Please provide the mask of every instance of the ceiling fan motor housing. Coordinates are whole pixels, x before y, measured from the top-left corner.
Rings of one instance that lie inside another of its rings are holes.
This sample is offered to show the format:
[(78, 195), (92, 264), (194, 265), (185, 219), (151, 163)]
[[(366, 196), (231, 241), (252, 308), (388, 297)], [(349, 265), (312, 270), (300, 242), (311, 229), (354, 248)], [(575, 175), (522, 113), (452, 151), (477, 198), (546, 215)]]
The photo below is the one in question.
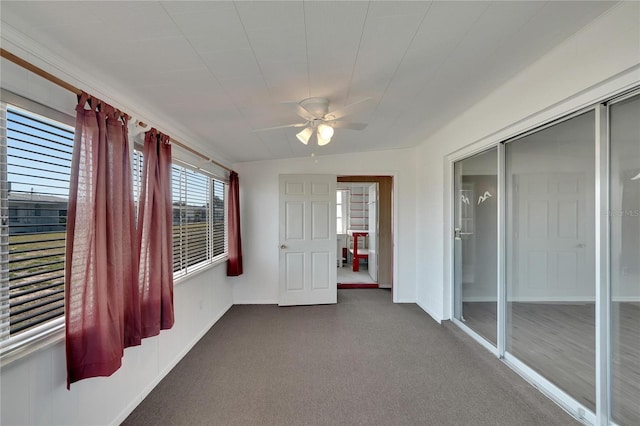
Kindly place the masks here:
[(306, 110), (314, 115), (317, 119), (322, 120), (328, 112), (329, 100), (325, 98), (316, 97), (312, 97), (304, 100), (299, 103)]

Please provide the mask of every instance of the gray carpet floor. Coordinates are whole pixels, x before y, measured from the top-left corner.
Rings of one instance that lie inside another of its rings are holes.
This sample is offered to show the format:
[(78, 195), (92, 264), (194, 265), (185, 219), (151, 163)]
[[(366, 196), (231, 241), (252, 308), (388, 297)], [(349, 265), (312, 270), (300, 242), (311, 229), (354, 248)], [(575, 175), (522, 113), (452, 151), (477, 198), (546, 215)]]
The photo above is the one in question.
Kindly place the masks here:
[(390, 291), (382, 289), (347, 289), (338, 291), (338, 304), (332, 305), (281, 308), (271, 305), (234, 305), (150, 394), (125, 421), (123, 425), (569, 425), (577, 422), (451, 323), (437, 324), (415, 304), (392, 304)]

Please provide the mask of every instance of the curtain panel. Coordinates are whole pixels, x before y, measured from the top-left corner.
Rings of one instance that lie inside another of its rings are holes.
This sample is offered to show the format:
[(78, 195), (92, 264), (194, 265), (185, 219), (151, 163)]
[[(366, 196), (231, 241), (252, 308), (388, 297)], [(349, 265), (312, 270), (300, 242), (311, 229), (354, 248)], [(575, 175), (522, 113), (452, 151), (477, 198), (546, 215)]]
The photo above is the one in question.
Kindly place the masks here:
[(142, 338), (159, 334), (161, 329), (169, 329), (174, 325), (173, 291), (172, 210), (171, 179), (171, 151), (170, 138), (154, 129), (150, 129), (145, 135), (143, 154), (143, 173), (138, 215), (138, 253), (140, 261), (139, 276), (142, 325)]
[[(68, 207), (65, 270), (65, 305), (67, 372), (67, 388), (71, 383), (85, 378), (110, 375), (119, 368), (125, 347), (141, 344), (141, 324), (138, 283), (138, 263), (132, 179), (132, 169), (127, 127), (128, 117), (106, 104), (81, 93), (77, 110)], [(85, 109), (87, 103), (91, 109)]]
[(229, 179), (228, 221), (228, 251), (227, 276), (240, 276), (243, 272), (243, 264), (241, 238), (240, 225), (240, 219), (239, 180), (238, 175), (235, 171), (231, 171)]

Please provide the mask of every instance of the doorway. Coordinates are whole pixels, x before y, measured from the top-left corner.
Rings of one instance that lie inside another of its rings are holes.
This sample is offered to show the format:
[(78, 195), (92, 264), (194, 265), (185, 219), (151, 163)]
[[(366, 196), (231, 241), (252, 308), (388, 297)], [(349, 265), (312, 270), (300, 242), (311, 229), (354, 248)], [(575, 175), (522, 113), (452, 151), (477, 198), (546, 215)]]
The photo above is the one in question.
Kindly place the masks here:
[(392, 196), (393, 180), (392, 176), (338, 176), (337, 181), (337, 249), (338, 263), (337, 282), (338, 288), (392, 288), (393, 274)]

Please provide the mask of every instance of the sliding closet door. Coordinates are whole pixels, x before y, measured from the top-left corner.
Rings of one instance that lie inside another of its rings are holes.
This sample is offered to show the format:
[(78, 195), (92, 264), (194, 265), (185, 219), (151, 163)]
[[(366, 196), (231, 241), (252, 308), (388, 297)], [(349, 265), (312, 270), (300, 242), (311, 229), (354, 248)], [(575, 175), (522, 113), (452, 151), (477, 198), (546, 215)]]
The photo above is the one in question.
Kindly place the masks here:
[(611, 185), (610, 189), (611, 257), (611, 306), (612, 322), (611, 331), (612, 391), (611, 412), (614, 422), (623, 425), (640, 425), (640, 96), (636, 96), (612, 105), (610, 111)]
[(455, 298), (455, 317), (496, 346), (497, 324), (496, 318), (497, 312), (497, 149), (494, 148), (481, 154), (456, 162), (454, 167), (455, 177), (455, 222), (456, 234), (454, 242), (456, 267), (454, 272), (456, 285)]
[(506, 144), (506, 235), (507, 333), (506, 350), (588, 408), (595, 411), (595, 171), (595, 114), (592, 110)]

